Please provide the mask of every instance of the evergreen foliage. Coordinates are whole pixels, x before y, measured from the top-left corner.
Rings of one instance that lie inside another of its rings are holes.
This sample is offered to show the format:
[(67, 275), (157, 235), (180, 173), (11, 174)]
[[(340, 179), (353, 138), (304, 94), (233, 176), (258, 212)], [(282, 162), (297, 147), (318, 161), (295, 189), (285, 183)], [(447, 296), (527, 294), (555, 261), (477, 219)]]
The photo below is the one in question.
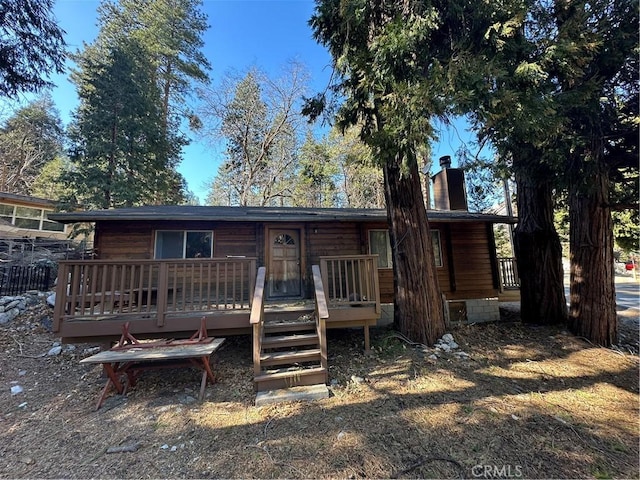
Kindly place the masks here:
[(198, 9), (201, 2), (194, 0), (145, 0), (141, 1), (121, 0), (116, 2), (104, 1), (99, 8), (100, 32), (95, 42), (76, 55), (78, 69), (73, 75), (81, 102), (70, 128), (72, 168), (64, 177), (74, 194), (67, 199), (68, 204), (79, 204), (89, 208), (104, 208), (148, 204), (175, 204), (185, 201), (186, 182), (176, 169), (181, 159), (181, 150), (189, 142), (181, 129), (184, 123), (197, 124), (187, 104), (195, 82), (206, 82), (209, 63), (200, 51), (203, 45), (202, 36), (207, 27), (206, 18)]
[(0, 96), (15, 97), (21, 92), (36, 92), (52, 84), (46, 78), (53, 73), (62, 73), (64, 69), (65, 48), (64, 33), (57, 25), (52, 13), (54, 0), (7, 0), (0, 3)]
[(15, 111), (4, 123), (0, 128), (0, 191), (26, 195), (33, 195), (33, 185), (43, 168), (57, 156), (61, 154), (64, 140), (64, 133), (59, 115), (50, 97), (42, 96)]

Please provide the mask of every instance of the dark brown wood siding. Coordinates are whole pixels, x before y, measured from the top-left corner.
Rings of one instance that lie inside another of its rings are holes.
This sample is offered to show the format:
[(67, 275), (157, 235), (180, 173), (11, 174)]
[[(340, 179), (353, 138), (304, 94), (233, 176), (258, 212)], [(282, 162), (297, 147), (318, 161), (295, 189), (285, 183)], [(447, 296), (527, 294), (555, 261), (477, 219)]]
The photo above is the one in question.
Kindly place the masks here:
[[(159, 230), (214, 230), (214, 257), (238, 256), (257, 257), (258, 266), (265, 265), (265, 224), (244, 222), (223, 223), (219, 222), (181, 221), (177, 222), (101, 222), (96, 227), (95, 244), (99, 259), (153, 259), (154, 231)], [(495, 284), (492, 262), (490, 230), (484, 222), (441, 223), (431, 222), (431, 229), (440, 231), (442, 266), (436, 268), (440, 289), (448, 299), (482, 298), (497, 295), (498, 290)], [(311, 265), (318, 264), (320, 256), (369, 254), (368, 231), (374, 229), (387, 229), (386, 222), (351, 223), (347, 222), (311, 222), (304, 225), (287, 224), (285, 228), (299, 228), (303, 245), (303, 291), (310, 295), (311, 283)], [(381, 301), (387, 303), (393, 301), (393, 269), (379, 269), (379, 278)]]
[(154, 259), (154, 252), (155, 230), (201, 230), (214, 232), (214, 257), (239, 256), (256, 257), (263, 250), (258, 241), (258, 225), (248, 222), (240, 222), (229, 224), (210, 222), (195, 222), (184, 221), (180, 222), (102, 222), (97, 225), (94, 244), (97, 250), (98, 258), (103, 259)]
[(490, 251), (491, 240), (490, 233), (486, 223), (473, 222), (445, 224), (450, 235), (449, 247), (451, 251), (446, 252), (452, 258), (447, 262), (453, 269), (453, 275), (448, 275), (450, 280), (453, 276), (454, 281), (446, 285), (444, 280), (441, 276), (441, 289), (448, 299), (462, 299), (492, 297), (498, 295), (498, 289), (494, 281), (494, 274), (493, 257)]

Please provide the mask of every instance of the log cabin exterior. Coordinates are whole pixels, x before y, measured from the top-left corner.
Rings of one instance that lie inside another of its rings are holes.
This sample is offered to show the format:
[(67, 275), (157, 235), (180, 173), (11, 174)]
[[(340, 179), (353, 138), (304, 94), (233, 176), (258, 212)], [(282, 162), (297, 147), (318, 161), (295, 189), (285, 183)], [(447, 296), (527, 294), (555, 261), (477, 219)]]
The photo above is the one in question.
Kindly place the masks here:
[[(63, 223), (93, 222), (96, 260), (61, 262), (53, 329), (67, 342), (117, 338), (124, 322), (130, 322), (130, 332), (140, 336), (179, 336), (196, 330), (202, 318), (214, 336), (253, 332), (256, 390), (266, 390), (292, 385), (291, 376), (281, 372), (265, 374), (267, 368), (277, 365), (318, 360), (303, 383), (296, 374), (296, 384), (327, 383), (325, 328), (364, 326), (365, 348), (369, 348), (368, 327), (391, 318), (394, 290), (386, 211), (370, 209), (325, 209), (258, 207), (150, 206), (133, 208), (56, 214), (52, 218)], [(464, 305), (470, 314), (469, 302), (479, 302), (478, 310), (490, 316), (496, 313), (485, 302), (498, 296), (500, 281), (492, 227), (494, 223), (514, 223), (513, 217), (472, 213), (465, 210), (428, 210), (440, 289), (447, 303)], [(298, 316), (310, 312), (316, 321), (278, 327), (278, 321)], [(301, 353), (302, 340), (313, 337), (310, 350)], [(287, 358), (280, 351), (293, 347)]]

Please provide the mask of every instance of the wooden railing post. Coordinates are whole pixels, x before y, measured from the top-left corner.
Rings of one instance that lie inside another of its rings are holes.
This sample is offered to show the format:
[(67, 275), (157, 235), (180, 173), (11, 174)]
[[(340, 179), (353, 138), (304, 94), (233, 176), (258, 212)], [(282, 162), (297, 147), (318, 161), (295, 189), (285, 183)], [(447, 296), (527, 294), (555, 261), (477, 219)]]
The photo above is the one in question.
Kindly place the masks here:
[(157, 326), (161, 327), (164, 326), (166, 310), (168, 301), (168, 280), (169, 276), (168, 274), (169, 264), (165, 262), (161, 262), (159, 266), (158, 286), (157, 295)]
[(253, 353), (254, 375), (259, 375), (261, 370), (260, 360), (262, 345), (262, 334), (264, 314), (264, 291), (266, 275), (266, 266), (258, 268), (255, 284), (251, 309), (250, 320), (253, 332)]
[[(321, 355), (321, 366), (328, 372), (328, 358), (326, 332), (326, 322), (329, 317), (329, 315), (320, 267), (317, 265), (312, 265), (312, 270), (314, 285), (315, 308), (316, 318), (316, 327), (319, 340)], [(328, 373), (325, 374), (325, 384), (328, 380)]]
[(68, 302), (67, 290), (68, 286), (69, 268), (67, 264), (61, 261), (58, 266), (58, 275), (55, 293), (56, 293), (55, 300), (53, 324), (53, 332), (59, 332), (63, 316), (66, 308), (72, 308), (67, 306)]

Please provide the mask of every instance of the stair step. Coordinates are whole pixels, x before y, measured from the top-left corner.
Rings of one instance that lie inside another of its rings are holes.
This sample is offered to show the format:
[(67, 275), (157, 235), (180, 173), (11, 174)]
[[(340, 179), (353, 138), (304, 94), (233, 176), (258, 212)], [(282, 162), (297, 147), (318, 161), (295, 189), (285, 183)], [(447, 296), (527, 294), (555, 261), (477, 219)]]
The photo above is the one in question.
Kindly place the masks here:
[(281, 309), (270, 306), (265, 308), (265, 320), (269, 321), (273, 320), (278, 321), (294, 321), (301, 320), (303, 317), (312, 316), (314, 312), (314, 307), (304, 306), (293, 307), (289, 306)]
[(291, 332), (308, 331), (315, 331), (316, 327), (315, 321), (307, 321), (303, 322), (264, 322), (264, 334), (281, 333)]
[(270, 404), (286, 402), (303, 401), (312, 401), (329, 397), (329, 390), (325, 384), (314, 384), (316, 385), (294, 387), (283, 389), (261, 391), (257, 393), (255, 403), (257, 407)]
[(298, 386), (305, 386), (326, 383), (327, 377), (327, 372), (325, 368), (321, 367), (314, 367), (312, 368), (294, 370), (288, 369), (281, 369), (262, 373), (254, 377), (254, 383), (257, 391), (264, 391), (273, 390)]
[(318, 337), (316, 333), (309, 333), (303, 334), (280, 335), (263, 337), (262, 342), (262, 349), (277, 348), (282, 348), (295, 346), (316, 345), (318, 344)]
[(319, 363), (321, 358), (320, 356), (321, 352), (320, 349), (306, 349), (306, 350), (274, 352), (262, 353), (260, 362), (261, 366), (281, 365), (286, 364), (291, 364), (315, 361)]

